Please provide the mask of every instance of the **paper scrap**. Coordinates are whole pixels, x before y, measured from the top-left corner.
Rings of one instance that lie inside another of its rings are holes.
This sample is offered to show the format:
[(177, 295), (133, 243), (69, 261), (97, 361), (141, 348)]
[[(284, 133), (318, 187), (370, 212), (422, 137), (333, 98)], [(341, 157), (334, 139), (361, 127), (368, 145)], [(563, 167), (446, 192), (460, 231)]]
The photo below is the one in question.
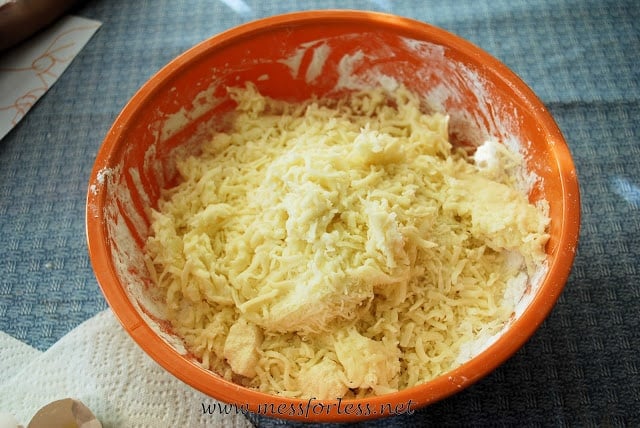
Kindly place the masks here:
[(62, 18), (42, 32), (11, 49), (0, 54), (0, 141), (20, 121), (35, 104), (53, 85), (101, 25), (101, 22), (71, 15)]

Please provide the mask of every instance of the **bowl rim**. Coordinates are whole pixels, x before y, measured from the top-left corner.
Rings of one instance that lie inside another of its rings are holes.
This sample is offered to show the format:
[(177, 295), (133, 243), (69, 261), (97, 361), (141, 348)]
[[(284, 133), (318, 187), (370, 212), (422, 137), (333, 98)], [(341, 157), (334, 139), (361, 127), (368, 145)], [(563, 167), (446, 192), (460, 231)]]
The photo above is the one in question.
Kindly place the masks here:
[(99, 286), (114, 314), (131, 337), (149, 356), (175, 377), (211, 397), (227, 403), (246, 404), (253, 413), (266, 403), (277, 409), (279, 405), (306, 407), (306, 414), (272, 414), (267, 416), (308, 421), (329, 421), (334, 422), (359, 420), (385, 416), (380, 414), (348, 414), (336, 412), (309, 415), (310, 404), (335, 405), (336, 400), (320, 400), (294, 399), (267, 394), (232, 383), (184, 358), (149, 327), (131, 302), (117, 278), (107, 243), (109, 238), (102, 217), (106, 196), (104, 186), (95, 186), (102, 180), (101, 171), (114, 166), (112, 161), (118, 153), (120, 137), (132, 124), (132, 119), (136, 111), (144, 106), (155, 92), (161, 89), (165, 81), (193, 62), (232, 43), (285, 26), (337, 22), (355, 22), (384, 27), (416, 39), (428, 37), (430, 41), (448, 47), (483, 64), (483, 71), (493, 79), (501, 80), (532, 113), (544, 131), (553, 148), (559, 174), (563, 198), (560, 235), (557, 252), (563, 256), (551, 259), (546, 277), (527, 308), (497, 340), (474, 358), (453, 370), (425, 383), (390, 394), (361, 399), (345, 400), (341, 403), (367, 404), (376, 410), (389, 403), (413, 404), (413, 410), (443, 399), (469, 386), (490, 373), (520, 349), (529, 339), (552, 310), (563, 289), (571, 271), (577, 245), (580, 226), (580, 195), (575, 167), (567, 144), (554, 120), (541, 101), (522, 79), (496, 58), (470, 42), (446, 30), (424, 22), (388, 13), (354, 10), (328, 9), (293, 12), (257, 19), (223, 31), (197, 44), (176, 57), (147, 80), (126, 104), (107, 133), (99, 150), (90, 176), (86, 202), (86, 235), (89, 256)]

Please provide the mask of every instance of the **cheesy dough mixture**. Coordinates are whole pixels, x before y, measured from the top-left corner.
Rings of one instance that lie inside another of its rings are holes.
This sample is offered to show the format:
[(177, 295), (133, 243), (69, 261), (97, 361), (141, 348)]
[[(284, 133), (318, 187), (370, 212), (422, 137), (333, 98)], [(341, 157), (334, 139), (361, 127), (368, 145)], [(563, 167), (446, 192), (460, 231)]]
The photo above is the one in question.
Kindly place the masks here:
[(448, 142), (447, 115), (423, 113), (418, 98), (401, 87), (389, 94), (382, 89), (350, 94), (339, 100), (318, 99), (292, 104), (263, 97), (251, 84), (245, 88), (228, 88), (237, 105), (226, 131), (218, 133), (197, 154), (178, 159), (179, 184), (165, 191), (152, 215), (152, 232), (146, 243), (147, 266), (163, 297), (168, 319), (189, 350), (207, 368), (234, 382), (268, 393), (292, 397), (330, 399), (384, 394), (428, 381), (460, 364), (459, 356), (466, 343), (498, 333), (514, 311), (514, 299), (505, 298), (508, 282), (525, 282), (544, 262), (548, 220), (545, 210), (530, 203), (516, 183), (516, 170), (522, 167), (522, 158), (501, 144), (488, 143), (478, 151), (492, 156), (476, 159)]

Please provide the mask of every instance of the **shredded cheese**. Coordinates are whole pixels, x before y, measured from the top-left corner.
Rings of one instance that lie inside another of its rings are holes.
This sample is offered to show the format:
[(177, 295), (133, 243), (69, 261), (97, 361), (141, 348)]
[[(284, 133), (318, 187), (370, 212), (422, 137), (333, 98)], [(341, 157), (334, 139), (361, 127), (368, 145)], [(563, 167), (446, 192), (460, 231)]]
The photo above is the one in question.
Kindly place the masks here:
[(179, 185), (165, 191), (152, 215), (152, 232), (146, 243), (146, 258), (158, 287), (163, 291), (169, 320), (188, 348), (207, 367), (226, 378), (267, 393), (324, 399), (378, 395), (423, 383), (455, 367), (466, 344), (483, 335), (497, 333), (513, 313), (514, 298), (505, 298), (509, 281), (527, 279), (545, 260), (548, 218), (543, 208), (531, 204), (518, 188), (512, 169), (523, 164), (521, 156), (494, 142), (478, 151), (477, 161), (450, 145), (446, 115), (423, 113), (418, 98), (402, 87), (389, 94), (381, 89), (354, 93), (340, 99), (316, 99), (294, 105), (262, 96), (251, 84), (244, 88), (228, 88), (237, 105), (230, 127), (202, 146), (199, 154), (178, 159)]

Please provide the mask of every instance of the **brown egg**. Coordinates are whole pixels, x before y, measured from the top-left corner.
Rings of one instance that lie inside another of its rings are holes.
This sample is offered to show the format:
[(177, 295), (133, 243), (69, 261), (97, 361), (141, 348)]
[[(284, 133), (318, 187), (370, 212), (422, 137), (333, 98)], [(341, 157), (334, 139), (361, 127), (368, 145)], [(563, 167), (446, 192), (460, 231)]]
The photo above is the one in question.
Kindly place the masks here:
[(27, 428), (103, 428), (98, 419), (94, 416), (90, 409), (80, 402), (71, 398), (67, 398), (61, 400), (55, 401), (44, 406), (36, 413), (28, 424)]

